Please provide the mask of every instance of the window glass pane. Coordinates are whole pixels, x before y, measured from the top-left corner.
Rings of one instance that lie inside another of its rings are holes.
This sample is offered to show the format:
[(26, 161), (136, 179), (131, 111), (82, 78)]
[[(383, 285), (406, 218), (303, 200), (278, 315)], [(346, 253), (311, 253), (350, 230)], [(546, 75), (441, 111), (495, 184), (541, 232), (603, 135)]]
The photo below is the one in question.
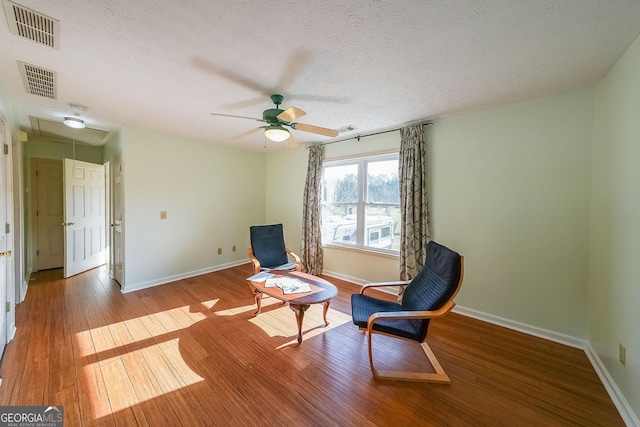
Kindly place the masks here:
[(367, 203), (382, 203), (399, 204), (398, 162), (397, 158), (392, 160), (376, 161), (369, 161), (367, 164)]
[(323, 185), (323, 202), (328, 203), (358, 203), (358, 164), (349, 164), (345, 165), (328, 166), (324, 168)]
[(366, 157), (333, 163), (328, 163), (323, 166), (323, 178), (321, 196), (322, 244), (348, 245), (359, 248), (379, 249), (385, 251), (398, 252), (400, 243), (400, 208), (398, 174), (398, 157), (390, 155)]
[(364, 246), (376, 248), (395, 250), (399, 250), (400, 241), (399, 237), (400, 231), (400, 211), (399, 206), (394, 206), (390, 205), (384, 206), (376, 205), (378, 206), (367, 206), (366, 211), (365, 234), (365, 239)]
[(322, 206), (322, 239), (324, 243), (332, 242), (353, 245), (357, 245), (357, 204), (329, 204)]

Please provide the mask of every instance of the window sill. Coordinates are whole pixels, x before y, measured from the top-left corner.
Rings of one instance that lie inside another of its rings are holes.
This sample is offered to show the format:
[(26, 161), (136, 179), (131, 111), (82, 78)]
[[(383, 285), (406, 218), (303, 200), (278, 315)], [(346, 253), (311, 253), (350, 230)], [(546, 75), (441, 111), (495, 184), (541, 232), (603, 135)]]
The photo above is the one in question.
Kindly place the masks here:
[(393, 259), (398, 259), (400, 254), (388, 251), (377, 250), (373, 249), (356, 247), (343, 245), (331, 244), (324, 244), (322, 249), (328, 249), (335, 250), (333, 249), (341, 250), (358, 253), (365, 255), (369, 255)]

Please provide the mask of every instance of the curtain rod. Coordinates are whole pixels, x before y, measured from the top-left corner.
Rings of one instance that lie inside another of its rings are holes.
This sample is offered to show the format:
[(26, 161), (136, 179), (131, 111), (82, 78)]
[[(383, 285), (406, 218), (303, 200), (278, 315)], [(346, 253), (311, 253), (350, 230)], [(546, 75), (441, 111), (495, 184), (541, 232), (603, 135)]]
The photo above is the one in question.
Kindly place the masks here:
[(432, 125), (436, 124), (438, 120), (436, 119), (429, 120), (410, 123), (408, 123), (401, 127), (390, 129), (362, 135), (360, 134), (352, 137), (321, 143), (307, 145), (306, 149), (312, 146), (320, 146), (329, 145), (335, 143), (347, 141), (355, 139), (359, 141), (362, 138), (393, 132), (398, 131), (403, 127), (410, 126), (418, 124), (422, 124), (424, 126)]

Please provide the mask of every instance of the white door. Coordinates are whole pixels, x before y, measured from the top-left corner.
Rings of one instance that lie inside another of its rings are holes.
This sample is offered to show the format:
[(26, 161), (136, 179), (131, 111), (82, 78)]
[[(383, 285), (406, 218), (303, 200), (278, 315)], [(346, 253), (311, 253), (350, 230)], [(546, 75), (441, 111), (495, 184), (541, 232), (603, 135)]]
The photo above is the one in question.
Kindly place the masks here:
[(112, 196), (112, 204), (111, 237), (112, 255), (111, 259), (112, 265), (111, 275), (122, 287), (124, 278), (123, 263), (123, 198), (122, 175), (122, 166), (121, 157), (119, 156), (112, 160), (111, 170), (112, 178), (111, 192)]
[(64, 267), (64, 231), (62, 223), (64, 222), (63, 195), (63, 175), (62, 162), (58, 160), (39, 160), (35, 161), (36, 171), (36, 205), (35, 209), (36, 219), (36, 237), (37, 241), (36, 264), (37, 270), (41, 270)]
[(64, 277), (69, 277), (90, 269), (105, 264), (105, 177), (104, 166), (70, 159), (63, 159), (64, 179), (64, 224), (65, 228), (64, 237), (65, 254), (64, 259)]
[[(9, 237), (5, 226), (8, 222), (7, 210), (10, 205), (9, 198), (12, 192), (9, 186), (8, 169), (5, 161), (7, 154), (0, 154), (0, 195), (0, 314), (0, 352), (0, 356), (2, 355), (7, 341), (7, 329), (6, 331), (7, 319), (5, 313), (9, 312), (7, 302), (7, 293), (10, 280), (11, 247)], [(4, 151), (7, 145), (4, 123), (0, 118), (0, 146), (3, 153), (8, 153), (8, 151)]]

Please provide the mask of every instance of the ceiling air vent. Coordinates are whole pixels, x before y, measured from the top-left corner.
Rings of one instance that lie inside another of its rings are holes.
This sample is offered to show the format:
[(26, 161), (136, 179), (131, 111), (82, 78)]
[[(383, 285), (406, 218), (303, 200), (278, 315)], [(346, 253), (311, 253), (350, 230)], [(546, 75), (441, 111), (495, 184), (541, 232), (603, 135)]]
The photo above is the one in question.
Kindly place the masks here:
[(8, 25), (11, 33), (54, 48), (59, 49), (59, 39), (60, 23), (59, 21), (7, 0), (3, 0), (3, 4)]
[(46, 69), (18, 61), (20, 72), (27, 92), (31, 94), (53, 99), (57, 99), (56, 86), (56, 73)]
[(339, 133), (342, 133), (352, 131), (358, 129), (354, 126), (353, 125), (349, 125), (342, 127), (338, 129), (337, 129)]

